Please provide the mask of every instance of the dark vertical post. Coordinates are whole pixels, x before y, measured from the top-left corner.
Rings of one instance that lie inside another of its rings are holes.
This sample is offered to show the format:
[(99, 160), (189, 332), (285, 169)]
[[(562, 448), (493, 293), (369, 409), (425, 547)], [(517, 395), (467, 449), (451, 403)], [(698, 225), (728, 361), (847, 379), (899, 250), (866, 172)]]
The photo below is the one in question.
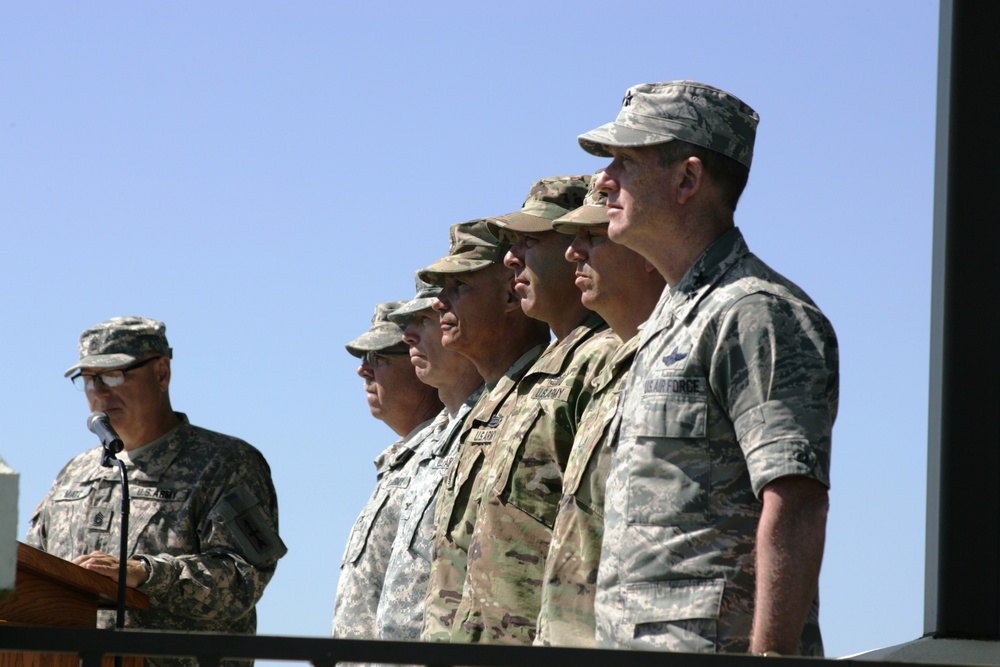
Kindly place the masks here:
[(1000, 93), (1000, 2), (973, 0), (942, 0), (941, 10), (934, 227), (928, 477), (927, 565), (925, 595), (925, 635), (940, 637), (1000, 640), (1000, 111), (996, 101)]

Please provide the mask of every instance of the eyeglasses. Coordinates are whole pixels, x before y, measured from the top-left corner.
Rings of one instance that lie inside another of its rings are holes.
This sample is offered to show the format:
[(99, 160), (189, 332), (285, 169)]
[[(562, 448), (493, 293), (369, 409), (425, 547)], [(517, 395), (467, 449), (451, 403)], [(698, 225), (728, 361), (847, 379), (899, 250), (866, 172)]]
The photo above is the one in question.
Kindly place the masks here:
[(380, 367), (387, 365), (389, 361), (386, 357), (394, 355), (409, 355), (409, 350), (383, 350), (381, 351), (370, 351), (365, 353), (363, 357), (363, 361), (373, 368)]
[(78, 373), (70, 378), (76, 388), (81, 391), (90, 390), (94, 388), (95, 382), (99, 381), (107, 387), (111, 388), (121, 386), (125, 381), (125, 373), (136, 369), (146, 365), (160, 358), (163, 355), (157, 355), (120, 369), (111, 370), (101, 373), (86, 374)]

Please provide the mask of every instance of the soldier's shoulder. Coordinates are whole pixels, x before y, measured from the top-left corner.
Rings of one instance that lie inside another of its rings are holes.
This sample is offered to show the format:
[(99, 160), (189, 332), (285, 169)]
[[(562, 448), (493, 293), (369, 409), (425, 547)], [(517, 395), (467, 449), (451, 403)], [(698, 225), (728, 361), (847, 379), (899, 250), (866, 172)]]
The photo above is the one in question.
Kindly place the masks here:
[(89, 473), (96, 466), (100, 465), (101, 453), (102, 447), (98, 446), (85, 451), (75, 456), (66, 463), (57, 475), (57, 479), (72, 478), (76, 477), (85, 472)]
[(263, 461), (265, 457), (257, 448), (240, 438), (193, 425), (187, 425), (188, 431), (187, 436), (189, 443), (207, 450), (216, 456), (243, 459), (247, 457), (258, 458)]

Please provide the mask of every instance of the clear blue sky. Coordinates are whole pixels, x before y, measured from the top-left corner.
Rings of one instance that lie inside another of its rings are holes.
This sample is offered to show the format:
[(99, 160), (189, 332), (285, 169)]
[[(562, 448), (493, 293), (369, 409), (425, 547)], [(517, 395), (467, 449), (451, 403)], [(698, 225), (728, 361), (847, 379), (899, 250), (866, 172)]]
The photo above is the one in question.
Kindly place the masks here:
[(290, 549), (259, 606), (260, 633), (323, 636), (329, 632), (340, 559), (350, 527), (375, 483), (371, 461), (395, 436), (369, 415), (354, 361), (342, 345), (367, 328), (374, 302), (411, 296), (413, 272), (446, 252), (449, 224), (518, 209), (532, 181), (542, 176), (592, 172), (604, 163), (579, 149), (575, 136), (613, 118), (628, 85), (671, 79), (696, 79), (730, 90), (758, 110), (761, 118), (752, 175), (736, 217), (753, 251), (811, 293), (837, 328), (841, 346), (842, 399), (834, 436), (832, 508), (821, 585), (821, 617), (829, 655), (837, 656), (917, 638), (922, 632), (932, 202), (938, 7), (932, 0), (774, 1), (506, 3), (174, 2), (0, 2), (0, 223), (5, 233), (0, 268), (5, 425), (0, 454), (21, 476), (19, 537), (62, 464), (97, 441), (86, 429), (87, 404), (61, 373), (75, 361), (79, 331), (114, 315), (144, 315), (164, 320), (175, 352), (172, 402), (200, 425), (242, 437), (262, 450), (271, 463), (280, 502), (282, 534)]

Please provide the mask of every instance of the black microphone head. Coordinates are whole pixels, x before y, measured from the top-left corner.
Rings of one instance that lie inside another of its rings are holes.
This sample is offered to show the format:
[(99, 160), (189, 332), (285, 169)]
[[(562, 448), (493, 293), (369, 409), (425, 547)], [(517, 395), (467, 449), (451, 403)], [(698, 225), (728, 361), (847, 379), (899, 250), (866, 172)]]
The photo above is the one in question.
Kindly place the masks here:
[(102, 411), (93, 411), (87, 419), (87, 428), (93, 433), (100, 435), (96, 428), (96, 423), (100, 421), (105, 421), (109, 423), (109, 419), (106, 413)]

